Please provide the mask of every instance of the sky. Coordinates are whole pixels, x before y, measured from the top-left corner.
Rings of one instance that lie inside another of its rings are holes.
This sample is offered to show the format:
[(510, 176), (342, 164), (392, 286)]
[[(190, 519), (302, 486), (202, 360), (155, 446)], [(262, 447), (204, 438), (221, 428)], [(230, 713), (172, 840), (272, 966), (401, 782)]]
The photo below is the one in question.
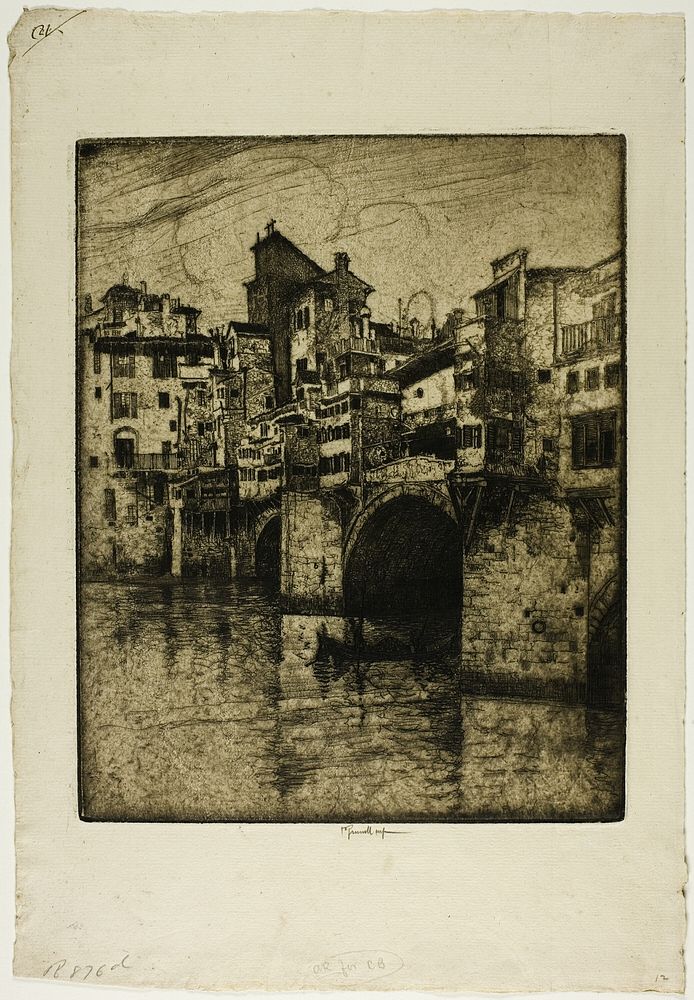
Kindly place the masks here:
[(95, 306), (108, 287), (126, 276), (131, 285), (146, 280), (150, 293), (166, 292), (202, 310), (201, 329), (247, 317), (244, 281), (253, 276), (252, 243), (272, 217), (278, 230), (329, 271), (336, 251), (347, 250), (353, 271), (376, 289), (368, 301), (375, 321), (396, 320), (400, 297), (423, 322), (433, 315), (439, 324), (455, 306), (471, 310), (470, 296), (491, 280), (490, 260), (522, 246), (529, 251), (528, 266), (588, 265), (612, 254), (621, 245), (621, 145), (615, 137), (477, 137), (337, 137), (295, 138), (184, 138), (83, 143), (78, 160), (78, 270), (80, 295), (91, 293)]

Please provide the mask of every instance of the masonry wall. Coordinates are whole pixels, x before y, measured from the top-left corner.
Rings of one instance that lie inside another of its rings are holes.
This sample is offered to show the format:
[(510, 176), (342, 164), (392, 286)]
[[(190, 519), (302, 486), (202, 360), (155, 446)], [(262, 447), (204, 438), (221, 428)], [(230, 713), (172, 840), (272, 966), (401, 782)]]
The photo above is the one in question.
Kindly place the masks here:
[(470, 550), (465, 559), (462, 637), (462, 670), (507, 679), (511, 685), (521, 680), (566, 685), (576, 690), (585, 684), (586, 668), (588, 597), (588, 561), (585, 534), (574, 525), (567, 504), (547, 498), (531, 497), (520, 500), (507, 526), (502, 516), (488, 514), (482, 520)]
[(342, 531), (340, 510), (330, 497), (287, 492), (282, 497), (281, 593), (285, 609), (293, 613), (341, 613), (343, 608), (342, 575)]

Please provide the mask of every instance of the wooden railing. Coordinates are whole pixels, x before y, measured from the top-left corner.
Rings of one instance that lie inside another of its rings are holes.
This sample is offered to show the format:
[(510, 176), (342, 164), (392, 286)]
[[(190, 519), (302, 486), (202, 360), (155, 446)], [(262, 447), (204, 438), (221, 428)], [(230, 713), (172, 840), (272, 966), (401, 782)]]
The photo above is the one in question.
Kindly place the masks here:
[(620, 316), (616, 313), (597, 317), (579, 324), (561, 325), (561, 354), (580, 354), (595, 348), (610, 346), (619, 342), (620, 336)]

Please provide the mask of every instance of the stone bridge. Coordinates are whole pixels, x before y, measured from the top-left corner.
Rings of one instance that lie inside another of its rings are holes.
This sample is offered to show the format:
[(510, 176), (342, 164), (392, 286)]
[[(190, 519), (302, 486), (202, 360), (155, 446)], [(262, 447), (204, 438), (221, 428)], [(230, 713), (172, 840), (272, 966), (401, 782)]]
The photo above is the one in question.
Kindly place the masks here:
[[(237, 544), (237, 571), (277, 577), (284, 611), (295, 614), (368, 616), (446, 607), (461, 609), (462, 671), (471, 675), (505, 677), (512, 691), (516, 682), (542, 682), (548, 678), (584, 697), (589, 646), (596, 648), (595, 631), (615, 601), (606, 599), (602, 581), (618, 572), (618, 547), (578, 518), (567, 500), (514, 485), (456, 479), (452, 462), (416, 455), (367, 471), (361, 484), (310, 492), (283, 491), (240, 517)], [(593, 607), (590, 594), (600, 595)]]

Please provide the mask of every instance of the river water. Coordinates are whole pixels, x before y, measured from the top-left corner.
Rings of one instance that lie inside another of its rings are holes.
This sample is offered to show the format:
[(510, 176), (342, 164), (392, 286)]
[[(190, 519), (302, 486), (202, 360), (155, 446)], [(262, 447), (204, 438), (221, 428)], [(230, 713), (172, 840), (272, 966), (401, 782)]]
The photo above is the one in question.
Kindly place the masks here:
[(624, 721), (620, 716), (552, 702), (472, 697), (461, 694), (456, 666), (457, 628), (451, 617), (366, 622), (330, 617), (282, 615), (276, 594), (260, 582), (243, 580), (225, 584), (214, 581), (88, 583), (82, 586), (80, 626), (80, 751), (83, 812), (86, 818), (109, 820), (268, 821), (464, 821), (593, 820), (618, 818), (622, 807)]

